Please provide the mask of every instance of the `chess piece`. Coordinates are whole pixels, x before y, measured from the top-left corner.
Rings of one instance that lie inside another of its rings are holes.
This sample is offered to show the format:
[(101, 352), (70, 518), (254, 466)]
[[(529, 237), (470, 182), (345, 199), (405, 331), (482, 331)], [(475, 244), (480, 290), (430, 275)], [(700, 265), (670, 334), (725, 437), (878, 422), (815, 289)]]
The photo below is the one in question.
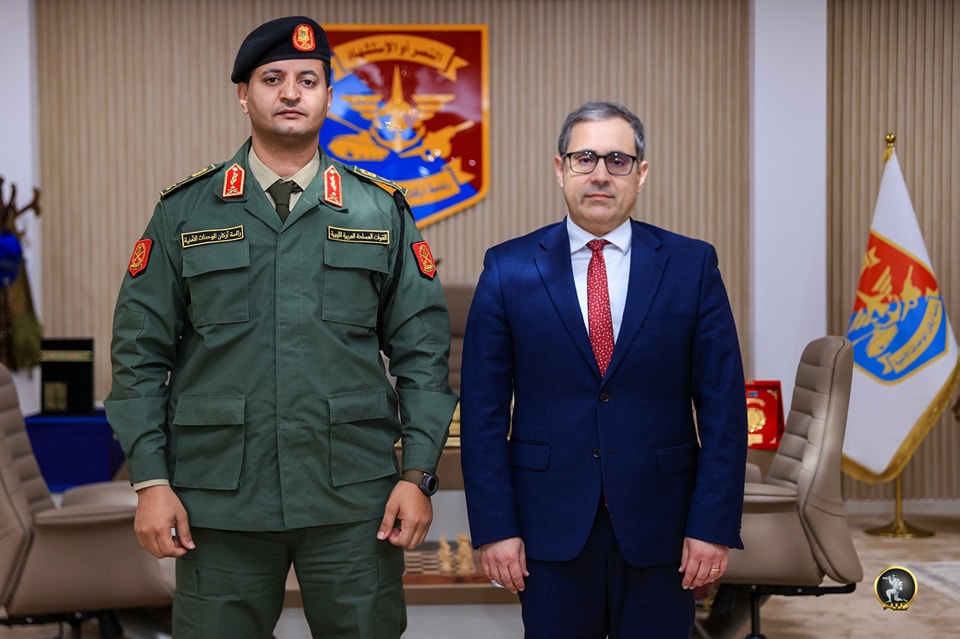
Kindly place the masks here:
[(445, 537), (440, 537), (439, 542), (438, 556), (439, 570), (442, 573), (448, 573), (453, 572), (454, 568), (453, 563), (453, 558), (450, 545)]
[(473, 550), (467, 533), (462, 533), (457, 536), (457, 574), (466, 575), (475, 573), (476, 571), (473, 554)]

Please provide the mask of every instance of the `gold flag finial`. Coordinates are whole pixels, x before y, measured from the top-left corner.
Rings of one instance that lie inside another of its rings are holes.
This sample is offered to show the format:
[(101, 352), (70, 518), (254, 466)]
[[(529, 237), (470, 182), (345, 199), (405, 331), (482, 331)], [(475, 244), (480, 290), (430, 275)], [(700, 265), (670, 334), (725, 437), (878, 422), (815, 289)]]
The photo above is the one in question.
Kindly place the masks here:
[(886, 149), (883, 158), (884, 162), (888, 161), (891, 156), (893, 152), (896, 139), (895, 133), (887, 133), (885, 136), (886, 145)]

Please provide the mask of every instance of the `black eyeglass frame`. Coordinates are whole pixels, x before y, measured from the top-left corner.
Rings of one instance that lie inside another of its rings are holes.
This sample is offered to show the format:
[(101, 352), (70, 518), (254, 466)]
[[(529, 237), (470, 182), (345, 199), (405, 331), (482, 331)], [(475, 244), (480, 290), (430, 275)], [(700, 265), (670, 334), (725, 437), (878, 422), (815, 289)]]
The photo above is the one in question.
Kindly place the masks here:
[[(563, 154), (563, 158), (567, 160), (568, 165), (573, 173), (584, 175), (593, 173), (602, 158), (608, 174), (619, 177), (630, 175), (634, 167), (638, 160), (637, 156), (619, 152), (612, 152), (604, 155), (600, 155), (590, 150), (580, 150)], [(587, 171), (581, 171), (574, 167), (572, 156), (576, 156), (589, 157), (594, 159), (592, 167)], [(607, 158), (622, 159), (627, 159), (631, 160), (630, 164), (626, 171), (622, 173), (612, 171)]]

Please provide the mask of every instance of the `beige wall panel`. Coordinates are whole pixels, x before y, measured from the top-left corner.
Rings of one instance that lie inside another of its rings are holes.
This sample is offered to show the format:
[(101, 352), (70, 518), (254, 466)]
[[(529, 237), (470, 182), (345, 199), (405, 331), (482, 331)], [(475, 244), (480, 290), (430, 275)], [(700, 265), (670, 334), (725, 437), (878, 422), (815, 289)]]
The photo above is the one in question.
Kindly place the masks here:
[[(859, 273), (883, 167), (884, 135), (895, 132), (898, 157), (955, 332), (960, 320), (960, 175), (960, 5), (952, 0), (832, 0), (829, 4), (829, 130), (828, 147), (829, 287), (828, 330), (845, 335), (859, 277)], [(960, 430), (952, 411), (948, 411), (917, 451), (902, 475), (905, 499), (960, 499)], [(893, 497), (893, 484), (869, 485), (844, 478), (846, 498), (865, 499)]]
[[(618, 99), (634, 109), (648, 125), (650, 174), (636, 217), (716, 243), (742, 336), (749, 335), (748, 244), (748, 1), (529, 0), (265, 2), (216, 0), (38, 0), (36, 6), (41, 174), (44, 202), (42, 287), (45, 331), (49, 337), (92, 336), (96, 339), (96, 397), (101, 400), (109, 389), (108, 349), (113, 302), (133, 245), (146, 223), (160, 189), (201, 166), (228, 158), (249, 133), (228, 77), (238, 43), (255, 24), (283, 14), (306, 13), (325, 23), (486, 23), (489, 28), (491, 170), (489, 195), (477, 205), (424, 229), (447, 281), (475, 281), (487, 246), (561, 218), (564, 208), (551, 171), (557, 131), (566, 112), (587, 99)], [(898, 154), (955, 328), (960, 312), (960, 186), (960, 49), (960, 9), (950, 0), (831, 0), (829, 7), (829, 331), (845, 333), (882, 168), (883, 135), (890, 130), (898, 135)], [(960, 430), (952, 417), (942, 419), (904, 473), (905, 497), (960, 498)], [(891, 486), (867, 486), (845, 479), (848, 498), (890, 497)]]
[(109, 390), (109, 339), (114, 300), (132, 250), (153, 209), (159, 190), (202, 166), (228, 158), (248, 135), (248, 124), (239, 109), (229, 74), (239, 41), (257, 24), (280, 15), (307, 13), (322, 23), (485, 23), (489, 29), (491, 168), (489, 195), (475, 206), (425, 228), (445, 281), (476, 281), (487, 246), (562, 218), (564, 209), (551, 164), (563, 116), (585, 100), (620, 100), (638, 113), (648, 126), (650, 174), (636, 217), (716, 243), (742, 336), (748, 335), (748, 5), (746, 0), (622, 1), (529, 0), (262, 2), (247, 0), (37, 0), (41, 178), (44, 191), (43, 253), (45, 329), (48, 337), (93, 336), (96, 341), (96, 397), (101, 400)]

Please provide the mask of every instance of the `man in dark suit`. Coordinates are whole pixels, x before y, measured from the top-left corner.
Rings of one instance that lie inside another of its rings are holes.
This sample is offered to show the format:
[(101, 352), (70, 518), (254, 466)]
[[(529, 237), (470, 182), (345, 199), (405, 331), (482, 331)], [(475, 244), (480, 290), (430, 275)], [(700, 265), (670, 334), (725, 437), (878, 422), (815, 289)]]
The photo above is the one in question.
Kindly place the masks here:
[(692, 632), (695, 611), (693, 589), (718, 579), (725, 570), (730, 547), (739, 548), (747, 438), (743, 367), (734, 320), (712, 245), (629, 219), (648, 172), (643, 124), (621, 104), (587, 103), (568, 116), (559, 139), (555, 171), (568, 208), (568, 218), (488, 250), (466, 327), (461, 390), (462, 462), (472, 542), (481, 549), (483, 569), (494, 583), (520, 593), (527, 639), (687, 639)]

